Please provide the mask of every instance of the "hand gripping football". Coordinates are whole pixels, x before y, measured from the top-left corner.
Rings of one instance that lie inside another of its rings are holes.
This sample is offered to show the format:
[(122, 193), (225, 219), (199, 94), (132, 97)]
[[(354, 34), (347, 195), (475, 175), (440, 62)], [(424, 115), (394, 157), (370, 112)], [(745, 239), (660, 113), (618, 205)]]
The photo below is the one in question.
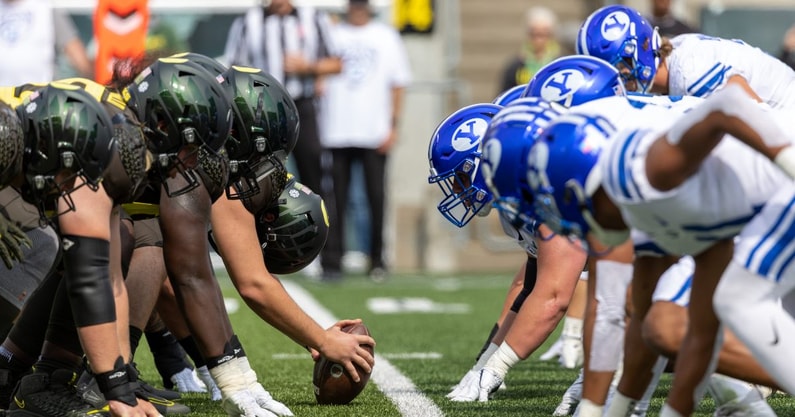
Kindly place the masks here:
[[(333, 404), (340, 405), (349, 403), (364, 389), (370, 378), (370, 373), (365, 372), (361, 367), (355, 365), (360, 378), (358, 383), (354, 382), (348, 373), (341, 364), (333, 362), (322, 356), (315, 364), (313, 374), (313, 383), (315, 396), (318, 404)], [(357, 325), (346, 326), (341, 329), (343, 332), (362, 335), (370, 335), (368, 328), (363, 324), (355, 324)], [(373, 346), (369, 345), (360, 345), (372, 354), (374, 354)]]

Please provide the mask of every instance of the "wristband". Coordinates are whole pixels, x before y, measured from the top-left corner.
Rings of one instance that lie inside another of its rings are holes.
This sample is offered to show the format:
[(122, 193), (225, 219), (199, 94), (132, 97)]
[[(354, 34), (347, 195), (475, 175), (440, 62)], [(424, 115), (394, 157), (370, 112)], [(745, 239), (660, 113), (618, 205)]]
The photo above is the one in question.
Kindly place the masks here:
[(112, 400), (119, 401), (132, 407), (138, 406), (137, 400), (135, 392), (138, 387), (137, 378), (137, 373), (135, 376), (136, 380), (132, 379), (129, 371), (130, 367), (123, 363), (123, 359), (120, 355), (114, 364), (114, 369), (110, 371), (101, 373), (95, 375), (96, 380), (99, 388), (106, 400)]
[(795, 178), (795, 148), (792, 146), (787, 146), (779, 151), (779, 152), (772, 161), (783, 170), (786, 174), (792, 178)]

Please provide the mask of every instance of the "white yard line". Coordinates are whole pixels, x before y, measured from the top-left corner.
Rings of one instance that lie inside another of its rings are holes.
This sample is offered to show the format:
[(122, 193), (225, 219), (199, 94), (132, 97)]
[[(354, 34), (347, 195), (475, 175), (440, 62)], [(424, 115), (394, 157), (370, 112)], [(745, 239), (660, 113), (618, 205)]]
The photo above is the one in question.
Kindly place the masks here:
[[(376, 363), (370, 380), (377, 385), (382, 392), (395, 404), (403, 416), (420, 417), (443, 417), (444, 415), (440, 408), (417, 388), (410, 379), (405, 376), (384, 357), (376, 352)], [(306, 291), (297, 284), (288, 280), (283, 280), (282, 283), (288, 292), (304, 310), (322, 326), (326, 328), (337, 322), (337, 318)]]

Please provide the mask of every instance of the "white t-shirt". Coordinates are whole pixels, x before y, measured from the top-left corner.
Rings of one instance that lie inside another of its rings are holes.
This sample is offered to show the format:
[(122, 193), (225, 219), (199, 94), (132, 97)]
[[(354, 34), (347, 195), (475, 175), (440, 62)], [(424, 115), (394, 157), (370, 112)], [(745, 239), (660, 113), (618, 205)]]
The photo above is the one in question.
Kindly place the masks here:
[(3, 58), (0, 63), (0, 85), (13, 86), (34, 82), (48, 82), (53, 80), (55, 52), (55, 29), (52, 3), (47, 0), (19, 0), (11, 2), (0, 1), (0, 54)]
[(381, 145), (389, 133), (392, 126), (392, 87), (406, 87), (411, 79), (411, 73), (405, 48), (398, 32), (389, 26), (375, 20), (363, 26), (355, 26), (345, 23), (340, 24), (332, 30), (334, 42), (342, 59), (342, 73), (326, 78), (326, 92), (323, 98), (321, 140), (324, 147), (335, 148), (356, 147), (373, 149)]
[(686, 95), (706, 97), (723, 87), (731, 76), (741, 75), (758, 96), (767, 104), (774, 108), (795, 107), (795, 71), (781, 61), (759, 49), (741, 41), (718, 38), (700, 34), (687, 34), (675, 37), (671, 41), (674, 48), (670, 56), (666, 59), (669, 73), (669, 95)]

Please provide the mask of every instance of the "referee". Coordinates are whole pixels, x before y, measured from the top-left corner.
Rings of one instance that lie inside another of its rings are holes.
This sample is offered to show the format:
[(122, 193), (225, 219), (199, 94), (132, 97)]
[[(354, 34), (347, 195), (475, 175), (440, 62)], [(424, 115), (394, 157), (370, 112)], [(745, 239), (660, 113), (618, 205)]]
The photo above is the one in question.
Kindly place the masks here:
[[(341, 60), (333, 47), (330, 32), (330, 20), (328, 15), (311, 7), (296, 7), (288, 0), (262, 0), (261, 6), (254, 7), (233, 22), (226, 43), (224, 58), (229, 65), (243, 65), (259, 68), (269, 73), (283, 84), (294, 100), (298, 110), (300, 125), (298, 141), (293, 153), (299, 181), (323, 197), (328, 208), (334, 209), (333, 194), (330, 184), (323, 184), (322, 151), (319, 137), (316, 102), (318, 78), (330, 74), (340, 73), (342, 68)], [(325, 279), (337, 279), (341, 277), (341, 263), (342, 247), (334, 244), (325, 247), (321, 256)], [(328, 233), (337, 233), (333, 226)], [(330, 213), (332, 220), (336, 218), (334, 213)]]

